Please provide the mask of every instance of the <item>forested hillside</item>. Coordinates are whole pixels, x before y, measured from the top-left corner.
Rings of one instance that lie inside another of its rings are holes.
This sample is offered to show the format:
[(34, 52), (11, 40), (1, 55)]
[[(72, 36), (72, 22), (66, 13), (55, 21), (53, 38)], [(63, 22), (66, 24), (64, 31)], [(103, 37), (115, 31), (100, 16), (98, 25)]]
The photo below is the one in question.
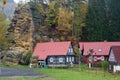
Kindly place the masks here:
[(83, 33), (84, 31), (82, 39), (84, 41), (101, 41), (105, 40), (112, 41), (120, 41), (120, 14), (119, 16), (120, 12), (120, 0), (89, 0), (88, 12), (86, 18), (86, 22), (87, 26), (84, 28), (83, 29)]
[[(52, 1), (48, 4), (42, 4), (42, 2), (37, 3), (39, 4), (34, 4), (32, 3), (30, 4), (39, 10), (37, 12), (33, 11), (32, 10), (33, 15), (39, 16), (41, 18), (40, 22), (41, 21), (39, 25), (37, 25), (36, 24), (36, 21), (35, 23), (36, 27), (37, 26), (40, 26), (45, 28), (47, 32), (46, 33), (41, 31), (39, 32), (44, 33), (40, 35), (44, 35), (48, 37), (49, 38), (53, 38), (55, 42), (56, 41), (63, 41), (70, 40), (72, 41), (81, 40), (82, 31), (82, 27), (85, 27), (86, 23), (85, 22), (87, 11), (87, 1), (86, 4), (84, 3), (80, 0), (73, 1), (73, 0), (64, 1), (54, 0), (50, 0)], [(37, 27), (36, 28), (36, 30), (38, 30)]]

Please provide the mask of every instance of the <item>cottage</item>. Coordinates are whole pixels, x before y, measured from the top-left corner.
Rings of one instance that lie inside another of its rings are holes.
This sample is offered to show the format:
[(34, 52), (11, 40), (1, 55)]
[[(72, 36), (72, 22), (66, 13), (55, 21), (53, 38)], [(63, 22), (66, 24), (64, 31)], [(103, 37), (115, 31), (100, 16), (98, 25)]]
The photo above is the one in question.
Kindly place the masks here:
[[(109, 56), (109, 53), (111, 46), (120, 46), (120, 42), (108, 42), (104, 41), (106, 42), (81, 42), (79, 43), (80, 47), (81, 52), (82, 51), (84, 59), (85, 62), (87, 63), (91, 62), (92, 59), (92, 63), (93, 62), (95, 63), (103, 60), (107, 60)], [(93, 52), (91, 55), (93, 56), (88, 56), (90, 55), (90, 51), (92, 48)]]
[(109, 64), (109, 70), (116, 73), (116, 72), (120, 72), (120, 46), (112, 46), (110, 50), (109, 59), (108, 58)]
[(65, 67), (70, 64), (74, 64), (75, 62), (75, 55), (70, 41), (65, 41), (67, 42), (48, 42), (38, 43), (35, 48), (33, 54), (33, 55), (38, 56), (38, 62), (39, 66), (47, 65), (47, 66), (51, 67), (55, 66), (53, 67)]

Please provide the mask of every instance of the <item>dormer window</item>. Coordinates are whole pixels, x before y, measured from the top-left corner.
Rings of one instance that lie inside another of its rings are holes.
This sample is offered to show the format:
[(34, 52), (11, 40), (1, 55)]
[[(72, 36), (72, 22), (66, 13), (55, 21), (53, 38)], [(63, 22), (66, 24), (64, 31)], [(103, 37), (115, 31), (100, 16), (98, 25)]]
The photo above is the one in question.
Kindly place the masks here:
[(99, 47), (98, 52), (101, 52), (103, 50), (100, 48)]

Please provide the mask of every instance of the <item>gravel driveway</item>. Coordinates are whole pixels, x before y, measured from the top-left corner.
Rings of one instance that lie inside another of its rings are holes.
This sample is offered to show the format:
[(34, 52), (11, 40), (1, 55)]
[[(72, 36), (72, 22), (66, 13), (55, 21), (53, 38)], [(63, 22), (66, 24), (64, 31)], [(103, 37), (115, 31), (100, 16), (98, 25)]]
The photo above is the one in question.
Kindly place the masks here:
[(20, 76), (43, 76), (43, 74), (35, 73), (34, 70), (30, 69), (20, 69), (6, 68), (0, 68), (0, 77), (7, 77)]

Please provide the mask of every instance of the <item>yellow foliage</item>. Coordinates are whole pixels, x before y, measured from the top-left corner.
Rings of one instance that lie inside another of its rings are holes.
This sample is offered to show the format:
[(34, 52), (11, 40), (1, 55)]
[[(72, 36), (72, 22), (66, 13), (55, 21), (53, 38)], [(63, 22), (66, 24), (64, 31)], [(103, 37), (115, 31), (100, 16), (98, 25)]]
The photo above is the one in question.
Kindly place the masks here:
[(69, 36), (68, 39), (69, 40), (73, 42), (77, 41), (76, 40), (76, 37), (74, 36)]
[(58, 27), (64, 28), (64, 29), (68, 31), (71, 30), (71, 26), (72, 28), (71, 23), (73, 16), (72, 12), (71, 12), (66, 8), (61, 8), (59, 9), (58, 18)]
[(38, 11), (43, 15), (45, 15), (45, 12), (42, 5), (40, 4), (38, 4), (37, 7)]
[(60, 39), (62, 41), (66, 40), (65, 39), (64, 36), (61, 36)]
[(1, 12), (0, 15), (0, 22), (4, 20), (4, 16)]
[(49, 7), (50, 9), (54, 9), (54, 5), (56, 4), (53, 3), (49, 3)]
[(0, 46), (1, 48), (1, 44), (5, 46), (8, 46), (6, 36), (5, 37), (6, 31), (6, 23), (4, 17), (4, 16), (1, 12), (0, 15)]

